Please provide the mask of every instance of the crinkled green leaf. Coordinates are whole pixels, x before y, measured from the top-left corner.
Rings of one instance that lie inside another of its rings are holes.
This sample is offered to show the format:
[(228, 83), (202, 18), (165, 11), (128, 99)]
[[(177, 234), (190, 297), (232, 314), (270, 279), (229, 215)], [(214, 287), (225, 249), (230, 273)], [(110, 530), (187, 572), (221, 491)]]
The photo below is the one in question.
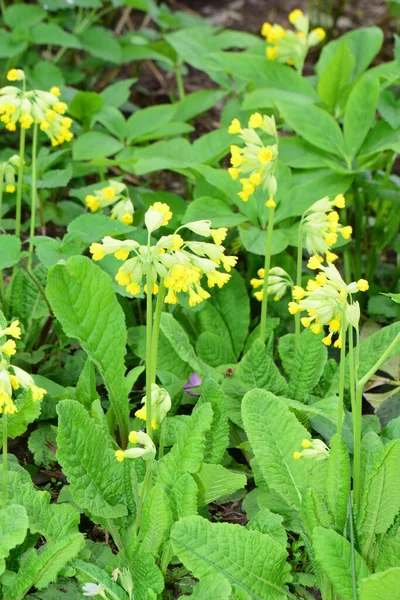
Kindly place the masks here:
[(208, 504), (222, 497), (232, 494), (236, 491), (245, 487), (247, 481), (245, 474), (234, 473), (225, 468), (221, 465), (203, 463), (198, 472), (193, 475), (198, 487), (199, 493), (198, 502), (200, 507)]
[[(24, 433), (27, 429), (29, 424), (37, 419), (41, 411), (41, 403), (33, 400), (32, 393), (28, 390), (22, 392), (15, 400), (15, 404), (19, 410), (13, 414), (7, 415), (7, 433), (9, 438), (14, 439)], [(3, 419), (0, 419), (0, 439), (2, 438), (3, 426)]]
[(14, 235), (6, 234), (0, 234), (0, 270), (8, 268), (18, 263), (21, 257), (21, 243), (18, 237)]
[(259, 531), (264, 534), (268, 534), (285, 548), (287, 544), (287, 536), (285, 528), (282, 523), (284, 518), (279, 514), (273, 513), (267, 508), (262, 508), (249, 522), (246, 526), (248, 530), (254, 530)]
[(330, 441), (330, 454), (327, 463), (327, 469), (325, 485), (325, 498), (328, 510), (333, 521), (334, 527), (337, 532), (343, 533), (347, 518), (348, 504), (348, 500), (350, 492), (350, 461), (347, 447), (343, 439), (339, 434), (335, 434)]
[(171, 490), (171, 500), (174, 517), (174, 521), (176, 521), (183, 517), (195, 515), (197, 514), (198, 499), (198, 488), (193, 478), (193, 476), (188, 473), (183, 473), (175, 482)]
[(294, 360), (291, 364), (291, 373), (288, 390), (288, 396), (301, 402), (305, 402), (318, 382), (323, 372), (327, 357), (327, 349), (322, 343), (322, 334), (318, 335), (314, 334), (310, 329), (304, 329), (301, 334), (298, 347), (295, 352)]
[(23, 506), (16, 504), (7, 506), (0, 510), (0, 575), (5, 569), (5, 563), (4, 559), (9, 555), (10, 550), (23, 543), (27, 532), (29, 522), (25, 508)]
[(128, 600), (128, 596), (124, 590), (112, 580), (108, 573), (96, 565), (95, 564), (87, 563), (79, 559), (75, 559), (72, 564), (73, 568), (76, 569), (80, 579), (85, 582), (93, 582), (104, 586), (107, 596), (112, 600)]
[(147, 550), (157, 557), (160, 547), (166, 540), (173, 522), (171, 510), (167, 493), (160, 484), (156, 484), (150, 492), (147, 497), (144, 505), (139, 537), (141, 541), (141, 549)]
[(400, 567), (394, 567), (380, 573), (376, 573), (360, 581), (360, 600), (371, 600), (394, 599), (398, 597), (400, 585)]
[(206, 445), (204, 457), (205, 462), (214, 463), (218, 464), (222, 459), (225, 451), (229, 443), (229, 432), (227, 410), (227, 400), (226, 396), (219, 385), (213, 380), (208, 379), (202, 384), (201, 391), (201, 396), (196, 406), (200, 406), (206, 403), (210, 403), (213, 411), (213, 418), (210, 430), (206, 433)]
[(188, 597), (193, 600), (210, 600), (211, 597), (214, 600), (230, 600), (232, 589), (227, 579), (217, 575), (213, 574), (200, 579), (202, 580), (195, 586), (193, 593)]

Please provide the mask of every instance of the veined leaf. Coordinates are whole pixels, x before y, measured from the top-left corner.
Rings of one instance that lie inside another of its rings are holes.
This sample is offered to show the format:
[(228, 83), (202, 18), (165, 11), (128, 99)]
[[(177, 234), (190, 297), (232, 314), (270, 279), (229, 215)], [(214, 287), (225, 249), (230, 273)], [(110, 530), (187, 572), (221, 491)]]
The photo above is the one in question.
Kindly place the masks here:
[(400, 527), (395, 536), (391, 537), (389, 534), (383, 537), (383, 540), (380, 546), (378, 559), (376, 565), (375, 571), (384, 571), (392, 567), (400, 567)]
[(171, 494), (172, 508), (174, 516), (174, 521), (176, 521), (183, 517), (197, 515), (198, 497), (198, 488), (193, 478), (193, 476), (188, 473), (184, 473), (176, 480), (171, 490)]
[(301, 402), (305, 402), (318, 382), (323, 372), (327, 357), (327, 349), (322, 343), (322, 334), (318, 335), (314, 334), (310, 329), (304, 329), (300, 337), (299, 345), (295, 353), (294, 359), (291, 365), (291, 374), (288, 391), (288, 396)]
[(4, 572), (5, 568), (5, 563), (4, 559), (8, 556), (10, 550), (18, 545), (23, 543), (26, 535), (29, 523), (27, 514), (25, 509), (22, 505), (14, 504), (5, 507), (0, 512), (0, 574)]
[(91, 407), (93, 401), (98, 398), (96, 387), (96, 375), (93, 363), (88, 357), (79, 377), (76, 387), (76, 399), (88, 409)]
[(116, 461), (111, 445), (111, 441), (105, 438), (103, 429), (90, 418), (85, 408), (76, 401), (64, 400), (58, 404), (59, 426), (57, 440), (58, 446), (57, 457), (69, 482), (72, 495), (77, 504), (91, 513), (92, 517), (117, 518), (127, 514), (126, 506), (120, 503), (124, 492), (123, 471), (123, 465)]
[(242, 488), (246, 485), (246, 478), (245, 474), (233, 473), (221, 465), (203, 463), (198, 472), (192, 475), (197, 483), (199, 491), (199, 499), (198, 497), (199, 506), (205, 506), (219, 498), (229, 495)]
[(202, 385), (201, 392), (201, 396), (196, 406), (200, 406), (206, 403), (210, 403), (213, 411), (213, 419), (210, 429), (206, 435), (206, 444), (204, 456), (204, 461), (217, 464), (222, 460), (224, 453), (229, 443), (229, 432), (227, 410), (227, 399), (220, 387), (214, 380), (207, 379)]
[(356, 156), (375, 120), (375, 117), (380, 91), (379, 77), (372, 78), (365, 75), (356, 84), (353, 88), (349, 96), (346, 106), (343, 123), (344, 131), (344, 135), (348, 156), (351, 160)]
[(327, 463), (327, 470), (325, 486), (325, 500), (336, 531), (339, 533), (343, 533), (347, 517), (348, 500), (350, 492), (350, 460), (346, 444), (341, 436), (335, 434), (330, 441), (330, 454)]
[(110, 578), (109, 574), (95, 564), (87, 563), (79, 559), (75, 559), (72, 564), (73, 568), (76, 569), (79, 575), (83, 576), (85, 581), (90, 580), (103, 585), (110, 600), (128, 600), (128, 596), (125, 591)]
[(371, 600), (394, 599), (398, 597), (400, 585), (400, 567), (394, 567), (380, 573), (376, 573), (360, 581), (360, 600)]
[(230, 600), (232, 588), (226, 578), (212, 574), (201, 579), (201, 580), (195, 587), (193, 593), (188, 597), (192, 600), (210, 600), (211, 597), (214, 600)]
[(290, 580), (286, 550), (270, 536), (254, 531), (249, 531), (241, 526), (224, 523), (211, 523), (200, 517), (188, 517), (181, 520), (172, 527), (171, 536), (174, 551), (186, 567), (191, 570), (195, 577), (201, 578), (213, 575), (223, 575), (238, 592), (245, 593), (257, 600), (286, 600), (285, 585)]
[(250, 521), (246, 526), (247, 529), (258, 531), (264, 534), (268, 534), (285, 548), (287, 543), (287, 536), (285, 528), (282, 523), (284, 518), (280, 515), (272, 512), (267, 508), (262, 508)]
[(5, 600), (21, 600), (33, 585), (38, 589), (42, 589), (46, 587), (53, 581), (55, 581), (59, 573), (66, 565), (71, 560), (77, 555), (84, 545), (84, 539), (82, 534), (77, 532), (69, 535), (56, 542), (48, 543), (40, 554), (36, 550), (32, 549), (22, 564), (15, 582), (11, 587), (5, 590)]
[[(327, 576), (335, 591), (342, 600), (354, 600), (352, 569), (352, 550), (350, 542), (333, 530), (320, 527), (315, 527), (313, 534), (313, 543), (316, 560), (323, 573)], [(369, 570), (363, 559), (354, 548), (354, 561), (355, 589), (357, 589), (357, 585), (361, 579), (369, 575)]]
[[(27, 429), (29, 424), (37, 419), (41, 411), (41, 403), (33, 400), (32, 393), (27, 390), (21, 393), (16, 400), (15, 403), (18, 409), (16, 413), (7, 416), (8, 434), (9, 438), (14, 439), (24, 433)], [(3, 418), (0, 421), (0, 439), (2, 439), (3, 425)]]
[(93, 362), (104, 380), (116, 417), (121, 432), (122, 444), (126, 443), (128, 428), (128, 401), (125, 383), (125, 370), (124, 359), (126, 351), (126, 331), (123, 311), (116, 298), (109, 276), (86, 257), (73, 257), (64, 265), (56, 265), (49, 270), (47, 293), (55, 315), (62, 325), (65, 334), (78, 340)]
[(290, 507), (298, 511), (300, 510), (302, 497), (302, 489), (310, 486), (309, 472), (312, 466), (308, 461), (293, 459), (293, 452), (301, 447), (302, 440), (311, 438), (309, 432), (301, 425), (282, 400), (271, 393), (264, 390), (256, 389), (247, 393), (243, 399), (242, 414), (245, 428), (250, 444), (255, 455), (266, 483), (278, 493)]
[(141, 548), (147, 550), (157, 557), (160, 547), (167, 538), (173, 521), (168, 497), (162, 485), (156, 484), (148, 495), (144, 504), (142, 521), (140, 529), (139, 539), (142, 541)]
[(160, 570), (157, 566), (153, 555), (148, 551), (139, 546), (136, 552), (132, 558), (132, 563), (134, 567), (132, 574), (134, 584), (135, 596), (135, 600), (156, 600), (157, 594), (161, 594), (164, 588), (164, 579)]

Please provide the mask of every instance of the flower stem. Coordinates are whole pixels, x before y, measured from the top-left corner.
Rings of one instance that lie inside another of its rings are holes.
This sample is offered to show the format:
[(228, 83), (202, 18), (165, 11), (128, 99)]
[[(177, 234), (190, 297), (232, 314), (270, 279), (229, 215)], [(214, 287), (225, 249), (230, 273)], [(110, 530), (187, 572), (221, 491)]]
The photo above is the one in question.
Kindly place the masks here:
[(2, 421), (3, 423), (3, 454), (2, 487), (2, 509), (6, 508), (7, 502), (7, 460), (8, 454), (7, 439), (8, 435), (7, 426), (7, 413), (4, 412)]
[(26, 134), (26, 130), (21, 127), (20, 132), (20, 148), (19, 157), (18, 180), (17, 185), (16, 208), (16, 212), (15, 235), (20, 238), (21, 224), (22, 198), (23, 175), (24, 165), (25, 141)]
[[(302, 221), (300, 221), (298, 232), (298, 246), (297, 257), (296, 280), (296, 285), (301, 287), (302, 273), (302, 260), (303, 238), (303, 232)], [(296, 347), (297, 349), (300, 341), (300, 312), (295, 314), (295, 339)]]
[(152, 334), (152, 341), (151, 345), (152, 349), (152, 357), (151, 361), (152, 371), (152, 376), (151, 380), (153, 384), (156, 382), (157, 359), (158, 357), (158, 345), (159, 339), (160, 323), (163, 306), (165, 291), (164, 281), (161, 280), (157, 297), (156, 307), (155, 308), (153, 325)]
[(345, 362), (346, 340), (346, 334), (347, 326), (345, 316), (343, 313), (340, 336), (341, 340), (340, 359), (339, 384), (339, 402), (338, 407), (337, 428), (337, 432), (340, 436), (342, 433), (343, 413), (345, 378)]
[(151, 481), (151, 476), (153, 461), (153, 459), (146, 461), (146, 471), (141, 490), (139, 504), (137, 508), (135, 523), (135, 532), (137, 533), (141, 523), (142, 513), (143, 504), (148, 492), (149, 484)]
[[(4, 185), (4, 166), (2, 166), (0, 170), (0, 233), (1, 231), (2, 208), (2, 201)], [(6, 312), (5, 305), (6, 300), (5, 298), (4, 281), (3, 276), (3, 272), (4, 271), (0, 270), (0, 297), (2, 304), (3, 312)]]
[(33, 254), (33, 243), (32, 239), (34, 235), (35, 231), (36, 207), (37, 194), (36, 185), (36, 176), (37, 178), (36, 167), (37, 144), (38, 130), (38, 125), (35, 123), (33, 130), (32, 153), (32, 162), (31, 166), (32, 170), (31, 191), (31, 210), (30, 233), (29, 252), (28, 265), (28, 269), (31, 269)]
[(148, 264), (147, 271), (146, 282), (147, 286), (146, 301), (146, 405), (146, 432), (151, 439), (152, 435), (151, 393), (152, 381), (152, 375), (153, 371), (152, 366), (152, 359), (153, 355), (152, 348), (152, 322), (153, 318), (152, 299), (152, 281), (151, 266)]
[(265, 344), (266, 334), (267, 315), (268, 301), (268, 283), (271, 258), (271, 250), (273, 230), (274, 220), (274, 213), (275, 207), (270, 207), (269, 212), (266, 249), (264, 267), (264, 276), (263, 293), (261, 309), (260, 334), (260, 340)]

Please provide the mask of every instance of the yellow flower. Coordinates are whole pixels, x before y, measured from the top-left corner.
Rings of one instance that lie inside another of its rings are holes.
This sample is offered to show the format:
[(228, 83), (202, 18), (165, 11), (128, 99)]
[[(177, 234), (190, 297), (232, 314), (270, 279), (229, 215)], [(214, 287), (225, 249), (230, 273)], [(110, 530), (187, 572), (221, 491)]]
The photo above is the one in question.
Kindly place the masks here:
[(257, 155), (257, 157), (261, 164), (265, 164), (269, 163), (272, 159), (273, 155), (272, 151), (268, 148), (265, 147), (260, 149)]
[(307, 265), (308, 268), (313, 270), (318, 269), (323, 262), (323, 258), (319, 256), (313, 256), (308, 260)]
[(89, 249), (89, 250), (92, 255), (93, 260), (98, 261), (102, 260), (104, 258), (105, 254), (104, 250), (103, 249), (102, 244), (98, 243), (92, 243)]
[(326, 262), (328, 263), (332, 263), (338, 259), (339, 258), (338, 255), (330, 251), (327, 251), (326, 254)]
[[(128, 257), (130, 252), (124, 249), (121, 249), (114, 253), (114, 257), (119, 260), (125, 261)], [(94, 260), (97, 260), (94, 258), (93, 256)], [(99, 246), (101, 246), (100, 243)]]
[(115, 197), (115, 191), (111, 186), (107, 186), (107, 187), (101, 189), (101, 192), (103, 196), (106, 200), (113, 200)]
[(97, 211), (100, 207), (100, 202), (98, 197), (94, 195), (87, 195), (85, 198), (85, 202), (89, 209), (93, 212)]
[(330, 331), (334, 332), (338, 332), (340, 330), (341, 326), (341, 321), (338, 319), (333, 319), (328, 323)]
[(260, 173), (256, 172), (252, 174), (251, 175), (249, 179), (252, 185), (257, 186), (261, 184), (262, 178)]
[(301, 300), (305, 295), (305, 291), (302, 287), (295, 285), (293, 288), (293, 290), (292, 294), (294, 299), (297, 300)]
[(357, 281), (357, 286), (358, 290), (363, 292), (368, 290), (369, 289), (369, 285), (368, 281), (364, 279), (361, 279)]
[(155, 202), (149, 209), (150, 210), (156, 211), (164, 215), (164, 217), (162, 223), (163, 226), (166, 226), (172, 217), (172, 213), (168, 204), (159, 202)]
[(121, 462), (125, 459), (125, 455), (124, 451), (120, 450), (116, 450), (115, 452), (115, 456), (118, 462)]
[(126, 287), (127, 292), (134, 296), (139, 294), (141, 290), (140, 285), (136, 282), (131, 282), (133, 283), (129, 283)]
[(329, 335), (323, 338), (322, 341), (325, 344), (323, 345), (330, 346), (332, 343), (332, 337), (330, 333)]
[(269, 208), (275, 208), (276, 206), (276, 204), (272, 196), (271, 196), (266, 203), (265, 206)]
[(16, 188), (15, 189), (15, 185), (11, 184), (7, 184), (5, 188), (5, 191), (8, 193), (12, 193), (14, 192)]
[(303, 17), (303, 13), (302, 10), (298, 9), (296, 9), (291, 12), (290, 13), (288, 17), (289, 22), (294, 25), (298, 20), (299, 18)]
[(178, 234), (173, 234), (172, 237), (172, 250), (176, 251), (177, 250), (178, 250), (183, 246), (184, 242), (184, 241), (180, 235)]
[(17, 376), (9, 374), (9, 378), (11, 385), (14, 390), (18, 390), (20, 386), (18, 380)]
[(14, 340), (10, 339), (9, 339), (0, 347), (0, 351), (6, 355), (10, 357), (14, 355), (16, 352), (16, 344)]
[(310, 318), (306, 317), (302, 317), (301, 319), (301, 323), (305, 328), (309, 327), (311, 322)]
[(239, 192), (238, 195), (244, 202), (247, 202), (249, 198), (249, 195), (242, 191), (243, 192)]
[(220, 228), (215, 230), (211, 230), (211, 236), (215, 244), (219, 246), (221, 245), (223, 240), (225, 240), (225, 239), (227, 235), (227, 228)]
[(314, 323), (316, 324), (311, 325), (310, 330), (315, 334), (321, 334), (323, 331), (323, 327), (318, 323)]
[[(152, 286), (152, 295), (156, 295), (158, 293), (159, 289), (157, 284), (155, 283), (153, 283)], [(144, 286), (144, 291), (147, 295), (147, 289), (148, 291), (147, 285), (146, 283)]]
[(24, 71), (20, 70), (22, 69), (18, 69), (12, 68), (14, 69), (9, 70), (7, 74), (7, 80), (10, 81), (19, 81), (24, 79), (25, 77)]
[(228, 133), (232, 134), (236, 134), (240, 133), (241, 129), (241, 124), (239, 120), (240, 119), (234, 118), (228, 128)]
[(267, 22), (264, 22), (261, 29), (261, 35), (264, 37), (268, 37), (269, 33), (270, 34), (273, 27), (272, 27), (271, 23)]
[(31, 389), (33, 401), (41, 401), (46, 393), (47, 393), (47, 390), (38, 386), (34, 384), (32, 384), (30, 388)]
[(345, 208), (345, 198), (343, 194), (338, 194), (335, 198), (332, 204), (338, 208)]
[(63, 102), (57, 101), (53, 106), (54, 111), (59, 114), (64, 114), (68, 108), (67, 104)]
[(124, 224), (129, 225), (133, 222), (133, 218), (132, 214), (128, 213), (124, 213), (120, 219)]
[(326, 33), (324, 29), (320, 27), (314, 29), (312, 33), (314, 33), (317, 35), (318, 39), (320, 42), (324, 40), (326, 36)]
[(138, 418), (143, 420), (146, 421), (147, 414), (146, 405), (143, 405), (142, 407), (135, 412), (135, 416)]
[(311, 441), (307, 439), (303, 439), (301, 444), (304, 449), (307, 449), (312, 447), (312, 443)]
[(5, 329), (4, 333), (11, 336), (16, 339), (20, 339), (21, 337), (21, 330), (19, 326), (19, 322), (18, 320), (14, 320), (10, 325), (10, 326)]
[(232, 180), (236, 180), (239, 176), (239, 169), (234, 167), (230, 167), (229, 169), (228, 167), (228, 172)]
[(275, 60), (277, 56), (278, 52), (278, 47), (276, 46), (268, 46), (266, 49), (266, 55), (269, 60)]
[[(325, 240), (328, 246), (330, 246), (334, 245), (337, 241), (337, 236), (336, 234), (331, 232), (332, 233), (328, 233), (325, 237)], [(343, 230), (342, 231), (343, 233)]]
[(299, 452), (295, 451), (294, 453), (293, 451), (293, 456), (294, 460), (299, 460), (303, 457), (302, 456), (301, 452)]
[(20, 124), (23, 129), (29, 129), (33, 122), (33, 119), (31, 115), (27, 113), (23, 113), (19, 119)]
[(293, 315), (298, 313), (301, 309), (299, 305), (295, 302), (289, 302), (288, 307), (289, 313)]
[(352, 232), (352, 227), (350, 226), (344, 226), (340, 231), (340, 232), (344, 239), (348, 240), (349, 239), (350, 239)]
[(50, 88), (50, 93), (57, 97), (59, 97), (61, 96), (61, 92), (59, 87), (55, 86), (54, 86)]
[(171, 287), (168, 291), (167, 295), (165, 297), (164, 302), (168, 304), (176, 304), (178, 303), (178, 299), (175, 293)]
[(261, 126), (263, 123), (263, 118), (261, 114), (257, 112), (251, 115), (249, 121), (249, 127), (253, 128), (257, 128)]

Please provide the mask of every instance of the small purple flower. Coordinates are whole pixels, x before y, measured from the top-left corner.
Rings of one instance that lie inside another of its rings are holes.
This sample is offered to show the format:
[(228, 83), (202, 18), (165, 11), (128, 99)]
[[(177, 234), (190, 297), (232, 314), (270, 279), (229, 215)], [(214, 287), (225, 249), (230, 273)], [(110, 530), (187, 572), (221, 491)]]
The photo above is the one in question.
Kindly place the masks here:
[(189, 378), (189, 382), (187, 383), (183, 386), (183, 390), (187, 393), (192, 396), (200, 396), (200, 394), (192, 391), (194, 388), (198, 388), (202, 383), (202, 381), (200, 377), (197, 373), (192, 373)]

